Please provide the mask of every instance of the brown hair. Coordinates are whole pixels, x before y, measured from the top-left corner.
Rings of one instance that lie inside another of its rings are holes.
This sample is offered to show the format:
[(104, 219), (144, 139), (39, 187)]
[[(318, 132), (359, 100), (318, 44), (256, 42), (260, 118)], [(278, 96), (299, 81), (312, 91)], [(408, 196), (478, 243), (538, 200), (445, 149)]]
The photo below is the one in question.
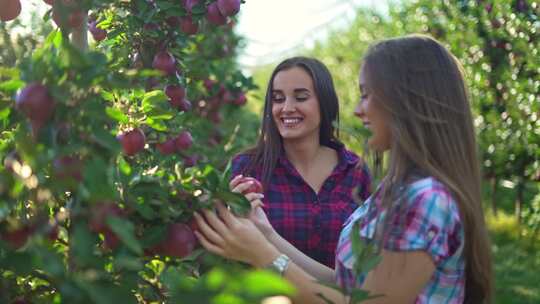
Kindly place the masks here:
[(315, 93), (318, 99), (321, 118), (319, 133), (319, 140), (321, 145), (329, 146), (333, 143), (340, 143), (337, 139), (338, 134), (333, 125), (334, 121), (339, 122), (339, 105), (331, 74), (324, 64), (316, 59), (305, 57), (293, 57), (283, 61), (274, 69), (269, 80), (266, 92), (264, 109), (261, 127), (261, 132), (257, 143), (255, 147), (244, 152), (251, 155), (250, 160), (242, 172), (252, 174), (255, 169), (261, 170), (261, 179), (263, 184), (267, 185), (271, 177), (279, 156), (283, 148), (281, 135), (279, 133), (272, 116), (272, 95), (274, 78), (281, 71), (290, 69), (294, 67), (300, 67), (309, 74), (313, 82)]
[[(451, 191), (458, 205), (463, 226), (465, 239), (464, 252), (466, 276), (465, 293), (465, 303), (490, 303), (492, 299), (492, 270), (489, 240), (483, 214), (481, 192), (481, 179), (475, 134), (467, 89), (464, 82), (463, 70), (457, 59), (443, 46), (433, 38), (421, 35), (412, 35), (379, 42), (370, 47), (364, 58), (363, 70), (366, 74), (366, 86), (376, 103), (389, 113), (392, 138), (388, 170), (382, 195), (383, 206), (391, 212), (399, 201), (394, 199), (400, 193), (399, 187), (407, 183), (411, 176), (411, 172), (421, 172), (422, 175), (434, 177), (441, 182)], [(383, 240), (381, 234), (377, 234), (377, 241)]]

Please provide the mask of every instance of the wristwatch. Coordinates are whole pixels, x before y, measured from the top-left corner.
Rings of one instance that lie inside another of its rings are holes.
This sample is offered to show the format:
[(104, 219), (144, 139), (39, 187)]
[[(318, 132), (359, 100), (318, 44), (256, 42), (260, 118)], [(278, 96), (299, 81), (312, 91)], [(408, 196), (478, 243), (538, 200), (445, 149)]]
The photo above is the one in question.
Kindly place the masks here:
[(275, 259), (267, 266), (264, 268), (277, 272), (282, 277), (284, 273), (288, 267), (290, 262), (290, 258), (286, 255), (285, 254), (281, 254)]

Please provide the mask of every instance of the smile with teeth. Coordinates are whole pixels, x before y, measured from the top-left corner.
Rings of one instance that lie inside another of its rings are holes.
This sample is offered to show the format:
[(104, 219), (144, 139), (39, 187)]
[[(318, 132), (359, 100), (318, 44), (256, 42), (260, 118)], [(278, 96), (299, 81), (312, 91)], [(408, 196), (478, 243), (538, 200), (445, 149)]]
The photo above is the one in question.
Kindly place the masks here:
[(294, 127), (298, 125), (303, 119), (304, 118), (295, 117), (292, 117), (288, 118), (281, 118), (281, 119), (283, 123), (286, 127)]

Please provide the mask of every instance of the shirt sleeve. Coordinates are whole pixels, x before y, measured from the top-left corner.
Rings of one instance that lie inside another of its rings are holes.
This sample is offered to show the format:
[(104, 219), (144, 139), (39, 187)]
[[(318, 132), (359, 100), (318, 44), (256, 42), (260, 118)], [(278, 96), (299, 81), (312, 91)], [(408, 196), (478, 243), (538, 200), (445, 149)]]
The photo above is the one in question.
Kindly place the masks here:
[(437, 190), (432, 187), (418, 191), (415, 189), (407, 192), (406, 204), (401, 204), (402, 207), (392, 213), (392, 220), (388, 223), (390, 226), (389, 230), (385, 237), (385, 249), (393, 251), (410, 251), (421, 250), (427, 252), (432, 258), (436, 265), (445, 260), (456, 252), (460, 246), (462, 233), (457, 204), (448, 192)]

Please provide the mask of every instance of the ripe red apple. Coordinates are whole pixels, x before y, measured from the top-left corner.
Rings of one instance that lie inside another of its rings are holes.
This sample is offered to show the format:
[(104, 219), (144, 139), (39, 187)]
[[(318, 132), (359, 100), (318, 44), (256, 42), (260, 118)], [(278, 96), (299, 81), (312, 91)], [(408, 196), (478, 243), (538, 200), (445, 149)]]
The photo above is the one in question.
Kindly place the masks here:
[(53, 166), (54, 176), (60, 181), (73, 183), (76, 182), (81, 182), (83, 178), (82, 175), (82, 164), (80, 160), (74, 157), (68, 156), (63, 156), (58, 158), (53, 161)]
[(176, 67), (175, 63), (176, 63), (175, 59), (171, 54), (166, 51), (159, 51), (155, 56), (153, 60), (152, 67), (155, 69), (162, 71), (165, 75), (170, 75), (176, 72)]
[(223, 16), (233, 16), (237, 14), (239, 12), (240, 8), (240, 0), (217, 0), (217, 5), (219, 9), (219, 10)]
[(185, 96), (185, 89), (183, 86), (177, 85), (167, 85), (164, 89), (165, 94), (171, 99), (180, 100), (184, 98)]
[(240, 93), (239, 93), (237, 97), (233, 100), (233, 104), (240, 106), (242, 106), (246, 104), (247, 103), (247, 99), (245, 95), (246, 94), (242, 92)]
[(180, 17), (174, 16), (170, 16), (165, 19), (167, 20), (165, 20), (168, 25), (173, 28), (176, 27), (178, 27), (180, 24)]
[(192, 103), (187, 99), (183, 98), (179, 104), (178, 109), (181, 111), (186, 112), (190, 111), (192, 107)]
[(194, 249), (196, 244), (196, 240), (195, 236), (193, 232), (189, 226), (183, 223), (174, 223), (169, 225), (167, 229), (167, 235), (164, 241), (160, 245), (161, 252), (165, 255), (182, 258), (187, 256), (192, 253)]
[(183, 160), (184, 167), (187, 168), (195, 166), (197, 164), (198, 158), (196, 155), (192, 155), (190, 156), (184, 157)]
[(16, 99), (16, 107), (24, 113), (30, 120), (41, 123), (45, 122), (52, 116), (54, 109), (54, 101), (48, 90), (44, 85), (37, 83), (29, 83), (19, 94)]
[(104, 40), (107, 36), (107, 31), (98, 27), (97, 26), (97, 22), (95, 21), (93, 21), (89, 23), (88, 29), (92, 35), (95, 41), (99, 41), (97, 42)]
[(1, 236), (2, 240), (6, 241), (12, 248), (16, 250), (24, 246), (32, 232), (32, 231), (33, 230), (28, 227), (23, 227), (15, 230), (9, 231), (5, 231)]
[(217, 3), (218, 2), (214, 2), (210, 4), (209, 4), (207, 8), (207, 10), (206, 17), (209, 22), (217, 26), (223, 25), (226, 24), (227, 20), (226, 16), (223, 16), (219, 10)]
[(247, 189), (242, 192), (243, 194), (254, 193), (263, 193), (263, 188), (261, 183), (256, 179), (252, 177), (245, 177), (241, 179), (241, 181), (242, 183), (247, 182), (253, 182), (253, 184)]
[(98, 203), (92, 206), (90, 210), (89, 225), (90, 230), (96, 233), (101, 233), (110, 232), (110, 228), (107, 226), (106, 221), (107, 217), (124, 217), (125, 213), (117, 204), (109, 202), (101, 202), (103, 203)]
[(218, 111), (214, 111), (210, 113), (208, 119), (209, 117), (209, 120), (216, 124), (221, 124), (223, 122), (223, 118), (220, 112)]
[(195, 35), (198, 31), (198, 25), (197, 21), (194, 21), (191, 16), (188, 16), (180, 19), (180, 27), (181, 31), (188, 35)]
[(59, 229), (58, 225), (53, 225), (55, 226), (51, 226), (49, 230), (46, 235), (47, 235), (47, 239), (53, 242), (58, 239), (59, 233)]
[(184, 6), (189, 15), (190, 14), (192, 13), (192, 8), (199, 3), (199, 0), (185, 0), (184, 2)]
[(159, 152), (164, 155), (169, 155), (174, 153), (175, 151), (176, 153), (176, 142), (175, 138), (171, 138), (162, 143), (158, 143), (156, 146)]
[(0, 0), (0, 8), (1, 6), (0, 15), (0, 20), (4, 22), (10, 21), (18, 17), (21, 11), (21, 4), (19, 0)]
[(193, 143), (193, 139), (191, 133), (188, 131), (183, 131), (176, 137), (175, 144), (178, 151), (189, 149), (192, 145)]
[(124, 153), (129, 156), (135, 155), (137, 153), (143, 150), (145, 145), (145, 136), (141, 129), (137, 128), (122, 134), (118, 135), (117, 138), (122, 145)]
[(151, 23), (146, 23), (143, 25), (143, 29), (147, 31), (154, 31), (159, 29), (159, 25), (157, 23), (149, 22)]

